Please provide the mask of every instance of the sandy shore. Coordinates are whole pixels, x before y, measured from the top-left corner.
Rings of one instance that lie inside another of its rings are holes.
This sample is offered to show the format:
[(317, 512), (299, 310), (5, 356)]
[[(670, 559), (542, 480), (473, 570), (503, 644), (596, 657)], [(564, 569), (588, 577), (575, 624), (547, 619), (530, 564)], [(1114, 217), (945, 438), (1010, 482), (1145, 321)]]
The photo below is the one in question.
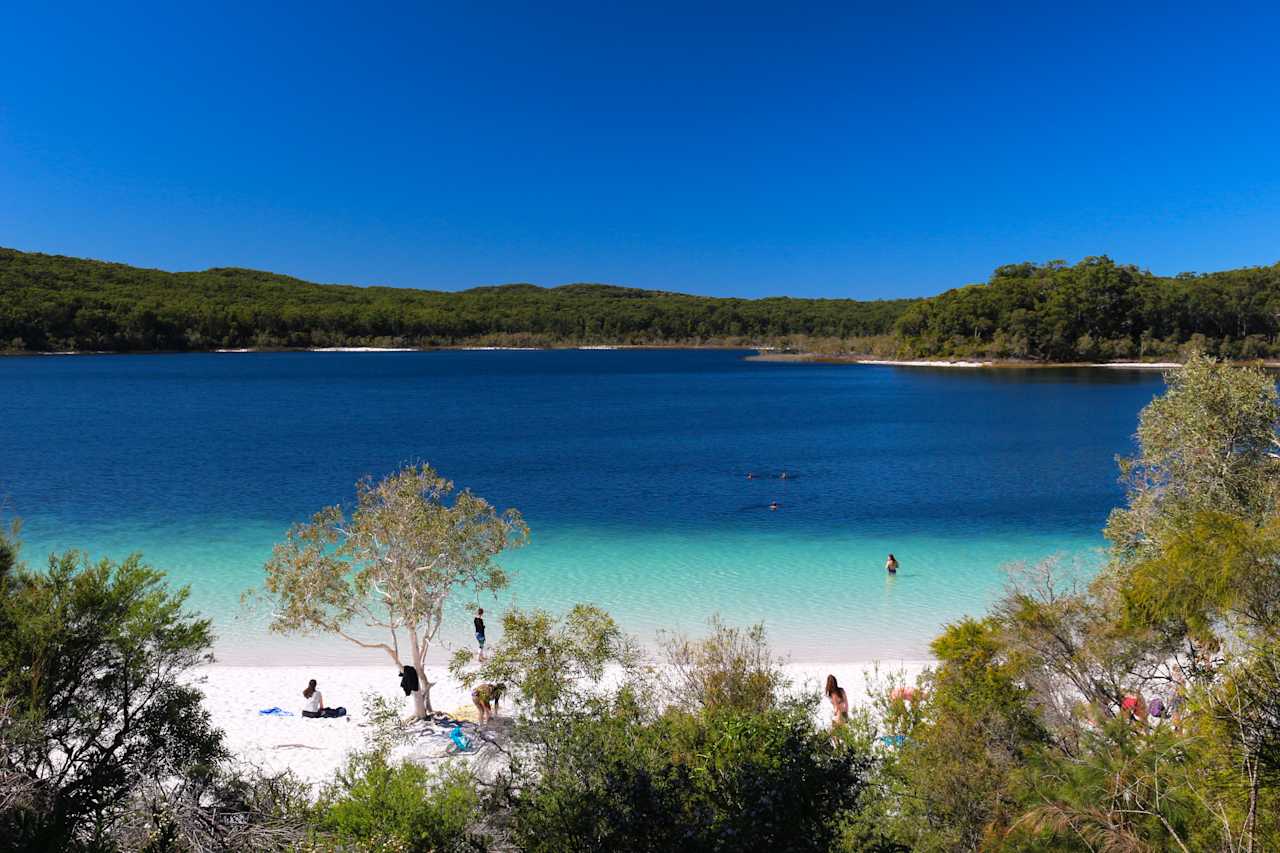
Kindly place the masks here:
[[(197, 682), (206, 695), (205, 704), (216, 726), (226, 733), (227, 745), (240, 760), (269, 772), (289, 769), (308, 782), (319, 783), (332, 778), (350, 752), (364, 747), (370, 734), (365, 697), (372, 695), (385, 697), (408, 715), (412, 706), (399, 687), (398, 672), (391, 666), (345, 666), (291, 667), (214, 665), (198, 671)], [(819, 688), (829, 672), (835, 674), (853, 702), (864, 701), (874, 673), (902, 672), (912, 680), (927, 664), (918, 660), (839, 663), (793, 663), (786, 666), (787, 673), (798, 688)], [(436, 683), (431, 692), (434, 709), (458, 716), (475, 713), (468, 693), (441, 668), (429, 668), (429, 675)], [(348, 716), (334, 719), (310, 719), (301, 717), (302, 690), (311, 678), (316, 679), (326, 706), (344, 706)], [(448, 745), (447, 737), (421, 737), (397, 752), (425, 765), (444, 760)], [(275, 707), (291, 712), (292, 716), (265, 716), (258, 712)], [(829, 709), (818, 705), (814, 713), (829, 722)], [(502, 717), (520, 710), (505, 704), (500, 708)]]
[[(754, 355), (746, 356), (744, 360), (786, 363), (813, 363), (942, 368), (1103, 368), (1129, 370), (1166, 370), (1182, 366), (1177, 362), (1050, 362), (1009, 359), (968, 360), (924, 359), (883, 359), (866, 355), (806, 353), (800, 352), (777, 352), (761, 349)], [(1280, 362), (1263, 362), (1263, 366), (1271, 368), (1280, 366)]]

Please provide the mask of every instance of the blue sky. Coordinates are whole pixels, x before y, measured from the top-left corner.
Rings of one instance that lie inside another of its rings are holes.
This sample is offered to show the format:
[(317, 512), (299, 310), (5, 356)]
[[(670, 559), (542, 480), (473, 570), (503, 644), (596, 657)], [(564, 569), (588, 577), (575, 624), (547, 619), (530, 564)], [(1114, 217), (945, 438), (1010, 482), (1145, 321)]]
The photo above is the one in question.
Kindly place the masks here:
[(487, 283), (599, 281), (721, 295), (815, 295), (866, 298), (928, 294), (986, 277), (1000, 263), (1105, 254), (1167, 274), (1280, 261), (1280, 12), (1254, 7), (1160, 5), (1122, 13), (1112, 4), (698, 4), (694, 3), (124, 4), (12, 4), (0, 35), (0, 245), (175, 269), (248, 265), (321, 281), (456, 289)]

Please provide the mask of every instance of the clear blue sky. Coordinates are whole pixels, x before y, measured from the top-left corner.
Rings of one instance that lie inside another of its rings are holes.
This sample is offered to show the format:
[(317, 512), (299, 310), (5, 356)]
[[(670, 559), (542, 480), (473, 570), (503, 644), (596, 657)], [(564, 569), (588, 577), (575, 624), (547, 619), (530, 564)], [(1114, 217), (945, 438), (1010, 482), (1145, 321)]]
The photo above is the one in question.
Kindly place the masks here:
[(597, 3), (414, 3), (10, 4), (0, 30), (0, 245), (177, 269), (248, 265), (322, 281), (456, 289), (485, 283), (599, 281), (713, 294), (877, 297), (926, 294), (984, 278), (999, 263), (1105, 254), (1164, 273), (1275, 263), (1280, 251), (1280, 13), (1247, 7), (1155, 5), (1140, 14), (1105, 5), (1019, 3), (963, 8), (961, 4)]

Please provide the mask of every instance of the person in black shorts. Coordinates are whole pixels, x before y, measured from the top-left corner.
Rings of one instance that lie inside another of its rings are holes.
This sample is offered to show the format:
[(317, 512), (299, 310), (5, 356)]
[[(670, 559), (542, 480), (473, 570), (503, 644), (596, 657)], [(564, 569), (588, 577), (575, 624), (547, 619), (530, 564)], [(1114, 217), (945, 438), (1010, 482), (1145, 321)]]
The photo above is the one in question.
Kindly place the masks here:
[(484, 661), (485, 631), (485, 625), (483, 617), (484, 612), (483, 608), (479, 608), (474, 619), (475, 636), (480, 650), (479, 656), (479, 660)]

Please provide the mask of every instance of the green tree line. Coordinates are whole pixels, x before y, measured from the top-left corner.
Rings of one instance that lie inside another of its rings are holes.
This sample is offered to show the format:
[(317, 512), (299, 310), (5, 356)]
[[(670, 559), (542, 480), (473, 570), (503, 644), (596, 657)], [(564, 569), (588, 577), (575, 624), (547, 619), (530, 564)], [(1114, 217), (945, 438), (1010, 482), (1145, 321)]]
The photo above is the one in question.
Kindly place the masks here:
[(247, 347), (507, 345), (751, 343), (797, 335), (841, 339), (886, 334), (910, 302), (774, 298), (754, 300), (706, 297), (593, 284), (575, 284), (552, 288), (515, 284), (455, 292), (316, 284), (276, 274), (233, 268), (174, 273), (111, 263), (0, 249), (0, 348), (21, 351), (121, 351), (200, 350)]
[(988, 283), (955, 289), (910, 305), (895, 323), (896, 342), (904, 355), (979, 356), (1057, 361), (1080, 361), (1177, 357), (1189, 348), (1228, 358), (1249, 359), (1280, 354), (1280, 264), (1201, 274), (1184, 273), (1174, 277), (1163, 277), (1104, 257), (1091, 257), (1069, 267), (1063, 262), (1013, 264), (996, 269)]
[(342, 346), (567, 345), (778, 345), (806, 351), (903, 357), (980, 357), (1054, 362), (1178, 358), (1191, 349), (1234, 360), (1280, 356), (1280, 265), (1165, 277), (1103, 257), (1087, 258), (1072, 266), (1060, 261), (1003, 265), (984, 283), (953, 289), (931, 298), (869, 301), (775, 297), (760, 299), (717, 298), (596, 284), (573, 284), (552, 288), (517, 283), (456, 292), (317, 284), (281, 275), (237, 268), (175, 273), (104, 262), (0, 249), (0, 349), (15, 351), (155, 351)]

